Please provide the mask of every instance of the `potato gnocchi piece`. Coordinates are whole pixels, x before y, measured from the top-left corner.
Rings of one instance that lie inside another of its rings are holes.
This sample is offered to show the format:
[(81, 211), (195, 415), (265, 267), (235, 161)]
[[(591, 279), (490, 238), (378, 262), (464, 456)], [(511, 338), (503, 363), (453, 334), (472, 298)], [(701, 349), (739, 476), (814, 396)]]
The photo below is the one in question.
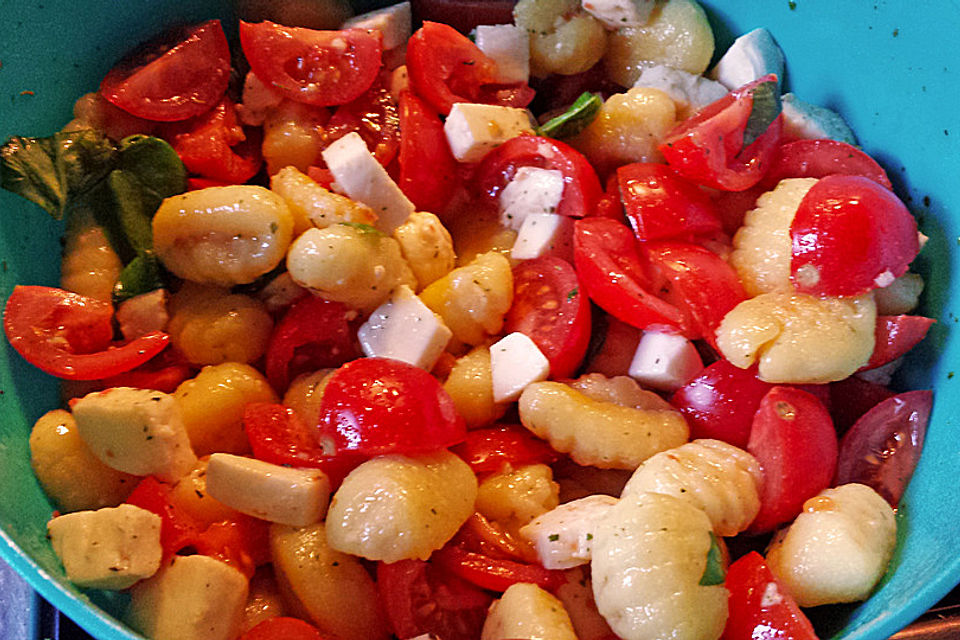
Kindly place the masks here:
[(877, 306), (877, 315), (901, 315), (908, 314), (918, 306), (920, 296), (924, 288), (923, 276), (909, 271), (903, 275), (895, 279), (893, 283), (886, 287), (875, 289), (874, 296)]
[(522, 424), (540, 438), (546, 439), (554, 449), (562, 453), (568, 453), (576, 463), (603, 468), (634, 469), (645, 460), (658, 452), (679, 446), (688, 440), (689, 428), (682, 414), (672, 409), (644, 410), (596, 400), (562, 383), (548, 381), (531, 384), (524, 391), (519, 400), (519, 413)]
[(404, 284), (415, 288), (416, 281), (412, 271), (402, 256), (399, 243), (372, 227), (337, 224), (323, 229), (309, 229), (294, 241), (287, 257), (287, 267), (295, 282), (324, 298), (339, 302), (365, 313), (369, 313), (385, 301), (395, 287)]
[(271, 566), (259, 567), (250, 581), (248, 597), (244, 607), (243, 620), (241, 627), (241, 633), (245, 633), (258, 624), (265, 620), (286, 615), (286, 609)]
[(287, 271), (284, 271), (264, 286), (257, 294), (257, 299), (261, 301), (268, 312), (272, 314), (279, 314), (290, 306), (308, 291), (295, 282)]
[(759, 491), (762, 483), (762, 472), (758, 461), (748, 452), (719, 440), (701, 439), (655, 455), (643, 463), (635, 472), (623, 490), (621, 499), (633, 499), (647, 492), (671, 495), (703, 510), (710, 519), (714, 532), (720, 536), (733, 536), (747, 529), (759, 511), (760, 505)]
[(650, 640), (666, 638), (681, 638), (685, 640), (717, 640), (723, 631), (727, 615), (727, 592), (723, 585), (703, 586), (699, 584), (704, 572), (711, 543), (711, 523), (703, 510), (672, 496), (645, 492), (635, 500), (622, 500), (601, 519), (596, 530), (591, 564), (594, 594), (599, 611), (617, 635), (625, 640)]
[(567, 569), (590, 562), (597, 523), (606, 515), (610, 508), (618, 502), (617, 498), (605, 495), (591, 495), (580, 499), (560, 505), (538, 516), (531, 522), (520, 529), (520, 536), (534, 547), (541, 564), (548, 569)]
[(722, 354), (733, 364), (744, 369), (758, 361), (760, 379), (774, 383), (825, 383), (845, 379), (867, 363), (873, 351), (876, 317), (876, 307), (871, 294), (853, 298), (822, 298), (786, 292), (771, 292), (742, 302), (725, 316), (717, 330), (717, 344)]
[(122, 263), (109, 241), (103, 228), (95, 223), (92, 212), (84, 208), (79, 208), (71, 214), (65, 237), (65, 243), (61, 263), (60, 285), (63, 289), (106, 302), (112, 302), (112, 290), (123, 267)]
[(270, 189), (284, 199), (294, 218), (294, 237), (298, 236), (311, 227), (323, 228), (340, 223), (352, 223), (374, 225), (377, 217), (370, 207), (328, 190), (318, 184), (295, 166), (286, 166), (271, 176)]
[(471, 202), (462, 206), (452, 213), (445, 216), (445, 225), (449, 230), (453, 239), (458, 266), (468, 265), (481, 255), (490, 252), (500, 253), (509, 259), (517, 238), (517, 231), (501, 225), (499, 210), (492, 208), (478, 208)]
[(516, 25), (530, 33), (530, 74), (540, 78), (553, 73), (571, 75), (588, 70), (601, 60), (607, 48), (607, 34), (602, 22), (582, 10), (580, 0), (520, 0), (514, 7), (514, 20)]
[(444, 383), (444, 388), (450, 396), (458, 413), (463, 417), (468, 429), (484, 426), (493, 422), (504, 415), (509, 403), (496, 403), (493, 398), (491, 360), (489, 348), (485, 346), (479, 346), (457, 360)]
[(478, 489), (476, 477), (467, 465), (457, 456), (445, 450), (434, 454), (415, 457), (397, 455), (381, 456), (363, 463), (350, 473), (332, 499), (327, 516), (327, 535), (331, 548), (368, 559), (390, 562), (414, 558), (425, 560), (450, 539), (473, 512)]
[(329, 377), (336, 369), (326, 368), (313, 372), (300, 375), (291, 383), (284, 395), (282, 403), (293, 410), (306, 425), (315, 425), (319, 418), (319, 411), (325, 387)]
[(848, 484), (826, 490), (805, 502), (801, 513), (789, 527), (778, 532), (767, 552), (766, 560), (772, 571), (783, 583), (801, 606), (809, 606), (866, 600), (885, 572), (896, 544), (896, 525), (893, 509), (876, 491), (862, 484)]
[(521, 467), (514, 470), (507, 470), (488, 477), (479, 485), (475, 509), (482, 515), (512, 530), (527, 524), (537, 517), (555, 508), (558, 504), (558, 485), (554, 482), (551, 468), (544, 464), (535, 464)]
[(714, 49), (714, 36), (706, 14), (701, 6), (693, 0), (668, 0), (655, 8), (647, 23), (642, 26), (622, 28), (611, 34), (604, 63), (608, 77), (624, 87), (632, 87), (637, 80), (643, 68), (660, 64), (699, 75), (705, 71), (713, 55)]
[(782, 180), (775, 189), (760, 196), (754, 209), (747, 212), (743, 224), (733, 238), (734, 250), (731, 255), (730, 262), (737, 272), (747, 294), (753, 296), (775, 291), (794, 291), (790, 278), (790, 268), (792, 253), (791, 225), (800, 203), (808, 191), (818, 180), (814, 178), (795, 178)]
[(154, 250), (166, 267), (177, 276), (194, 282), (224, 286), (249, 283), (276, 267), (283, 259), (292, 240), (294, 221), (285, 201), (278, 195), (262, 187), (249, 185), (235, 185), (202, 189), (164, 199), (153, 218)]
[(263, 120), (263, 132), (262, 151), (268, 174), (272, 175), (290, 165), (304, 172), (312, 165), (317, 164), (323, 144), (323, 139), (321, 126), (327, 118), (327, 111), (289, 100), (282, 100), (279, 104), (266, 113)]
[(594, 400), (602, 402), (610, 402), (621, 406), (644, 410), (672, 410), (672, 405), (655, 393), (644, 389), (632, 378), (623, 375), (608, 377), (598, 373), (585, 374), (568, 385)]
[(450, 234), (436, 215), (428, 212), (414, 212), (408, 218), (406, 222), (393, 231), (393, 237), (399, 242), (402, 254), (410, 266), (416, 278), (418, 291), (447, 274), (455, 268), (456, 258)]
[(480, 640), (577, 640), (570, 618), (559, 599), (534, 584), (526, 583), (517, 583), (509, 587), (491, 607), (483, 626)]
[(210, 495), (206, 486), (206, 473), (209, 460), (209, 455), (199, 459), (194, 468), (177, 482), (172, 489), (171, 500), (176, 505), (203, 528), (215, 523), (240, 517), (240, 513), (232, 508), (227, 506)]

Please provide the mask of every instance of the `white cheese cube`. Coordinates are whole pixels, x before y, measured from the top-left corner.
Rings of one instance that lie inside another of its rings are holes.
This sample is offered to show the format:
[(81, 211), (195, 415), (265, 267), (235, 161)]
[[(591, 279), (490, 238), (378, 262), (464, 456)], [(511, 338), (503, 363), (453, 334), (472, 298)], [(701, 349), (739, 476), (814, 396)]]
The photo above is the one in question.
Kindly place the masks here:
[(534, 133), (529, 113), (522, 109), (492, 105), (468, 103), (455, 103), (452, 108), (444, 124), (444, 131), (453, 155), (458, 161), (470, 163), (479, 161), (488, 152), (512, 138), (524, 133)]
[(703, 368), (702, 361), (694, 345), (682, 335), (649, 331), (645, 331), (641, 338), (628, 371), (629, 375), (644, 386), (663, 391), (671, 392), (683, 386), (697, 375)]
[(75, 512), (53, 518), (47, 525), (48, 534), (55, 553), (61, 561), (69, 579), (79, 587), (114, 590), (125, 589), (140, 580), (152, 576), (160, 567), (162, 552), (160, 537), (161, 517), (141, 508), (126, 503), (117, 507)]
[(410, 2), (402, 2), (390, 6), (368, 12), (351, 18), (342, 24), (342, 29), (353, 28), (381, 31), (383, 37), (383, 50), (393, 49), (406, 43), (412, 33), (412, 19)]
[(485, 54), (496, 62), (498, 71), (497, 80), (504, 83), (528, 82), (529, 78), (529, 35), (526, 30), (512, 24), (500, 25), (477, 25), (476, 30), (476, 45)]
[(294, 526), (307, 526), (321, 519), (326, 512), (329, 500), (330, 482), (325, 473), (317, 469), (305, 469), (285, 467), (254, 459), (223, 453), (214, 453), (209, 460), (206, 473), (206, 485), (208, 493), (216, 500), (238, 511), (267, 521)]
[(548, 379), (550, 370), (549, 362), (533, 341), (523, 333), (513, 332), (490, 346), (493, 396), (495, 402), (515, 401), (529, 384)]
[(653, 9), (656, 4), (656, 0), (582, 0), (583, 9), (610, 29), (615, 30), (625, 27), (633, 27), (645, 25), (648, 21)]
[(533, 546), (542, 565), (549, 569), (567, 569), (590, 562), (592, 553), (592, 544), (597, 522), (606, 515), (610, 508), (617, 503), (618, 499), (607, 495), (597, 494), (578, 499), (561, 505), (541, 515), (520, 529), (520, 535)]
[(369, 151), (364, 141), (357, 132), (352, 132), (333, 143), (322, 151), (322, 156), (334, 177), (339, 191), (348, 197), (371, 207), (378, 216), (376, 227), (388, 235), (406, 221), (415, 208), (396, 183), (390, 177), (384, 168)]
[(402, 92), (409, 89), (409, 75), (406, 65), (400, 65), (391, 72), (390, 79), (390, 93), (394, 100), (399, 101)]
[(389, 299), (374, 311), (368, 319), (358, 330), (358, 338), (363, 352), (369, 357), (384, 357), (402, 361), (429, 370), (434, 366), (452, 336), (452, 332), (443, 322), (441, 318), (425, 305), (409, 286), (402, 285), (393, 291)]
[(787, 93), (782, 96), (782, 104), (784, 123), (783, 136), (789, 138), (812, 139), (830, 139), (856, 145), (857, 141), (855, 134), (839, 114), (829, 109), (802, 101), (792, 93)]
[(723, 97), (728, 93), (728, 89), (717, 81), (665, 65), (658, 65), (650, 67), (644, 67), (633, 87), (656, 88), (666, 93), (676, 102), (687, 106), (691, 112), (698, 110)]
[(710, 77), (716, 80), (729, 89), (734, 90), (765, 75), (772, 73), (777, 75), (778, 80), (782, 83), (785, 62), (783, 53), (768, 30), (764, 28), (757, 28), (737, 38), (710, 73)]
[(538, 213), (555, 213), (561, 201), (565, 182), (561, 171), (527, 166), (518, 168), (513, 179), (505, 185), (500, 196), (501, 224), (515, 230), (520, 230), (527, 216)]
[(152, 640), (231, 640), (239, 635), (249, 588), (248, 580), (240, 571), (211, 557), (203, 555), (176, 556), (153, 577), (132, 588), (127, 618), (132, 627)]
[(177, 403), (172, 396), (158, 391), (120, 387), (89, 394), (72, 404), (72, 412), (77, 424), (78, 433), (94, 454), (107, 466), (134, 475), (153, 475), (161, 480), (171, 482), (178, 480), (195, 466), (196, 460)]
[(546, 255), (554, 255), (572, 261), (572, 244), (573, 218), (553, 213), (532, 213), (525, 217), (511, 251), (511, 258), (517, 260), (533, 259)]

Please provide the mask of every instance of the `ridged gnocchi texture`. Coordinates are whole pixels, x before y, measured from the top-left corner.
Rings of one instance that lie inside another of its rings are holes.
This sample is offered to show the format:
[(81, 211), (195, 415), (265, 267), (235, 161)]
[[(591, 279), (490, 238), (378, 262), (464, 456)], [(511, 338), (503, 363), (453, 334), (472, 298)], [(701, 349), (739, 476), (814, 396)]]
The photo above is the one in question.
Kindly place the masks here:
[(754, 209), (747, 212), (743, 224), (733, 238), (734, 250), (731, 255), (730, 262), (737, 272), (746, 292), (750, 296), (776, 291), (793, 291), (790, 275), (792, 248), (790, 228), (800, 202), (817, 180), (813, 178), (794, 178), (781, 181), (775, 189), (760, 196)]
[(286, 166), (272, 175), (270, 182), (271, 191), (279, 195), (284, 199), (294, 218), (294, 237), (298, 236), (311, 227), (323, 228), (340, 223), (375, 224), (377, 217), (370, 207), (339, 194), (333, 193), (321, 186), (294, 166)]
[(493, 400), (491, 362), (490, 352), (488, 346), (479, 346), (457, 359), (444, 383), (444, 388), (450, 396), (458, 413), (464, 418), (467, 428), (475, 428), (489, 424), (503, 416), (507, 409), (508, 403), (498, 403)]
[(124, 501), (138, 483), (138, 477), (113, 469), (101, 462), (88, 447), (78, 433), (75, 420), (69, 412), (64, 410), (52, 410), (40, 417), (33, 426), (29, 440), (32, 468), (45, 493), (51, 498), (61, 512), (92, 510), (115, 506)]
[(520, 530), (520, 536), (533, 546), (542, 565), (549, 569), (567, 569), (587, 563), (591, 560), (593, 541), (597, 524), (619, 500), (608, 495), (591, 495), (558, 506), (536, 518)]
[(578, 464), (603, 468), (634, 469), (654, 454), (680, 445), (688, 440), (689, 428), (682, 414), (672, 409), (644, 410), (596, 400), (566, 385), (556, 382), (538, 382), (528, 386), (521, 395), (519, 402), (519, 413), (522, 424), (537, 436), (548, 441), (555, 450), (568, 454)]
[(602, 23), (581, 9), (580, 0), (520, 0), (514, 7), (514, 24), (530, 33), (530, 70), (532, 75), (541, 77), (554, 73), (569, 75), (587, 71), (602, 59), (607, 47), (607, 33)]
[(288, 166), (292, 166), (302, 171), (317, 163), (323, 144), (321, 125), (325, 123), (329, 113), (325, 110), (313, 108), (305, 104), (284, 100), (266, 113), (263, 120), (263, 132), (262, 151), (268, 173), (272, 175)]
[(458, 457), (446, 450), (434, 454), (415, 457), (392, 455), (374, 458), (360, 465), (349, 474), (333, 498), (327, 516), (327, 534), (330, 546), (334, 549), (372, 560), (391, 562), (414, 558), (425, 560), (450, 539), (473, 512), (477, 493), (477, 480), (470, 468)]
[(804, 503), (803, 510), (790, 527), (779, 532), (767, 552), (767, 564), (802, 607), (865, 600), (885, 573), (896, 543), (896, 525), (893, 509), (876, 491), (862, 484), (848, 484), (826, 490)]
[(591, 373), (583, 376), (569, 383), (570, 387), (599, 402), (610, 402), (621, 406), (644, 410), (672, 410), (672, 405), (655, 393), (644, 389), (632, 378), (623, 375), (608, 377), (598, 373)]
[(717, 330), (717, 344), (724, 357), (739, 368), (746, 368), (758, 361), (759, 379), (774, 383), (825, 383), (844, 379), (868, 362), (874, 348), (876, 316), (876, 307), (871, 294), (853, 298), (822, 298), (786, 292), (774, 292), (760, 295), (742, 302), (725, 316)]
[(320, 414), (319, 410), (325, 387), (330, 375), (336, 370), (334, 369), (326, 368), (310, 373), (303, 374), (294, 379), (285, 392), (283, 399), (283, 404), (292, 409), (305, 424), (311, 426), (317, 424)]
[(488, 337), (499, 333), (503, 325), (504, 316), (510, 308), (513, 298), (513, 284), (510, 263), (502, 254), (489, 252), (479, 256), (469, 265), (455, 269), (423, 290), (421, 298), (425, 305), (441, 317), (456, 339), (470, 345), (482, 344)]
[(647, 492), (671, 495), (703, 510), (709, 518), (716, 534), (720, 536), (732, 536), (746, 530), (759, 511), (760, 505), (759, 491), (762, 483), (762, 472), (758, 461), (748, 452), (719, 440), (701, 439), (655, 455), (643, 463), (635, 472), (623, 490), (621, 499), (633, 499)]
[(622, 86), (631, 87), (637, 81), (643, 67), (661, 64), (699, 75), (705, 71), (713, 55), (714, 47), (713, 32), (703, 8), (693, 0), (668, 0), (656, 7), (644, 26), (622, 28), (610, 35), (604, 66), (608, 76)]
[(261, 301), (245, 294), (233, 293), (226, 289), (187, 283), (182, 289), (171, 297), (169, 308), (170, 317), (168, 328), (172, 343), (190, 363), (197, 365), (210, 365), (231, 362), (249, 363), (258, 359), (265, 353), (273, 327), (273, 320)]
[(577, 640), (570, 618), (559, 599), (536, 585), (528, 583), (517, 583), (509, 587), (491, 607), (483, 626), (480, 640)]
[(640, 87), (612, 95), (606, 100), (596, 117), (584, 130), (567, 142), (584, 153), (602, 176), (621, 165), (634, 162), (662, 162), (662, 156), (657, 147), (666, 135), (677, 123), (676, 105), (669, 95), (658, 89), (645, 87)]
[(594, 593), (598, 609), (616, 634), (624, 640), (648, 640), (672, 638), (688, 640), (717, 640), (723, 631), (727, 616), (727, 592), (723, 585), (703, 586), (699, 584), (704, 572), (711, 543), (711, 523), (703, 510), (672, 496), (645, 492), (635, 500), (622, 500), (601, 519), (596, 530), (591, 563)]
[(94, 222), (92, 212), (79, 208), (71, 216), (65, 236), (65, 243), (61, 263), (60, 285), (63, 289), (106, 302), (111, 302), (113, 287), (123, 267), (122, 262), (112, 247), (103, 228)]
[(295, 282), (324, 298), (339, 302), (365, 313), (372, 311), (386, 300), (395, 287), (405, 284), (412, 288), (417, 285), (412, 271), (402, 256), (398, 242), (372, 227), (337, 224), (321, 229), (309, 229), (295, 240), (290, 249), (287, 259), (287, 269)]
[(456, 261), (452, 238), (438, 217), (431, 212), (413, 212), (404, 223), (394, 230), (393, 237), (399, 242), (402, 254), (410, 266), (416, 278), (418, 291), (447, 274), (454, 268)]
[(511, 530), (527, 524), (538, 516), (555, 508), (558, 504), (558, 485), (554, 482), (551, 468), (544, 464), (534, 464), (500, 472), (486, 478), (480, 483), (475, 507), (478, 512), (489, 519), (497, 522)]

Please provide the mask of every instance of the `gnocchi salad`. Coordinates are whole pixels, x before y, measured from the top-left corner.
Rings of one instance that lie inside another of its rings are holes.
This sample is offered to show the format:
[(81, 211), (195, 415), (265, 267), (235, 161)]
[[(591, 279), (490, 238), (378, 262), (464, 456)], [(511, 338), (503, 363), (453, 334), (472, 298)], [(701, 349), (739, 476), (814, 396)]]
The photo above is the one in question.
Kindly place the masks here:
[(129, 592), (129, 626), (152, 640), (409, 640), (747, 640), (761, 633), (804, 640), (817, 638), (802, 608), (866, 600), (886, 572), (896, 541), (895, 509), (919, 456), (933, 397), (930, 391), (895, 392), (889, 385), (901, 357), (921, 340), (934, 320), (915, 314), (924, 280), (909, 268), (926, 240), (880, 166), (864, 152), (840, 115), (784, 91), (783, 55), (770, 32), (757, 28), (718, 53), (706, 14), (695, 0), (523, 0), (456, 29), (400, 3), (322, 30), (242, 20), (232, 44), (218, 20), (175, 28), (118, 61), (96, 91), (77, 99), (73, 120), (49, 138), (13, 137), (2, 148), (2, 184), (66, 222), (60, 288), (20, 284), (5, 303), (4, 327), (9, 344), (27, 361), (63, 381), (63, 405), (38, 418), (29, 439), (33, 470), (56, 509), (47, 529), (68, 578), (80, 588)]

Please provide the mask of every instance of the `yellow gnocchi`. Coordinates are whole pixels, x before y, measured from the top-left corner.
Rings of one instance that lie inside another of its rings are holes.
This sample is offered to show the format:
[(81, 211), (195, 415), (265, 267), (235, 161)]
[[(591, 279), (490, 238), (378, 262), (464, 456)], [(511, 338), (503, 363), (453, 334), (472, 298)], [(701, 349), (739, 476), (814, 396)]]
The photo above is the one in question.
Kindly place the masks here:
[(295, 237), (312, 227), (323, 228), (340, 223), (352, 223), (373, 225), (376, 221), (376, 215), (370, 207), (325, 189), (294, 166), (286, 166), (271, 176), (270, 189), (284, 199), (295, 221), (294, 232)]
[[(265, 113), (263, 121), (263, 133), (262, 150), (268, 173), (272, 175), (290, 165), (304, 172), (312, 165), (317, 164), (324, 141), (321, 132), (319, 115), (324, 113), (299, 102), (284, 100)], [(255, 76), (251, 72), (248, 77)]]
[(480, 427), (493, 422), (504, 415), (509, 404), (494, 402), (492, 386), (491, 360), (489, 348), (485, 346), (479, 346), (463, 356), (458, 358), (444, 384), (444, 388), (450, 396), (458, 413), (463, 417), (468, 428)]
[(588, 70), (601, 60), (607, 48), (607, 34), (602, 23), (581, 9), (580, 0), (519, 0), (514, 8), (515, 25), (527, 31), (530, 37), (530, 68), (533, 75), (541, 77), (554, 73), (569, 75)]
[(517, 583), (506, 589), (501, 598), (492, 605), (483, 626), (480, 640), (538, 640), (542, 639), (559, 640), (577, 640), (570, 618), (560, 600), (553, 595), (534, 584), (526, 583)]
[(456, 256), (450, 234), (436, 215), (428, 212), (413, 212), (406, 221), (393, 231), (393, 237), (399, 242), (402, 254), (410, 266), (417, 281), (418, 291), (452, 271), (456, 262)]
[(71, 215), (66, 234), (63, 255), (61, 261), (61, 273), (60, 284), (63, 289), (106, 302), (110, 302), (114, 285), (123, 267), (122, 262), (113, 248), (103, 228), (95, 223), (92, 212), (81, 208)]
[(546, 464), (525, 465), (514, 470), (506, 470), (486, 478), (480, 483), (476, 503), (476, 509), (480, 514), (505, 526), (509, 529), (514, 529), (527, 524), (538, 516), (555, 508), (558, 504), (558, 485), (553, 481), (552, 470)]

